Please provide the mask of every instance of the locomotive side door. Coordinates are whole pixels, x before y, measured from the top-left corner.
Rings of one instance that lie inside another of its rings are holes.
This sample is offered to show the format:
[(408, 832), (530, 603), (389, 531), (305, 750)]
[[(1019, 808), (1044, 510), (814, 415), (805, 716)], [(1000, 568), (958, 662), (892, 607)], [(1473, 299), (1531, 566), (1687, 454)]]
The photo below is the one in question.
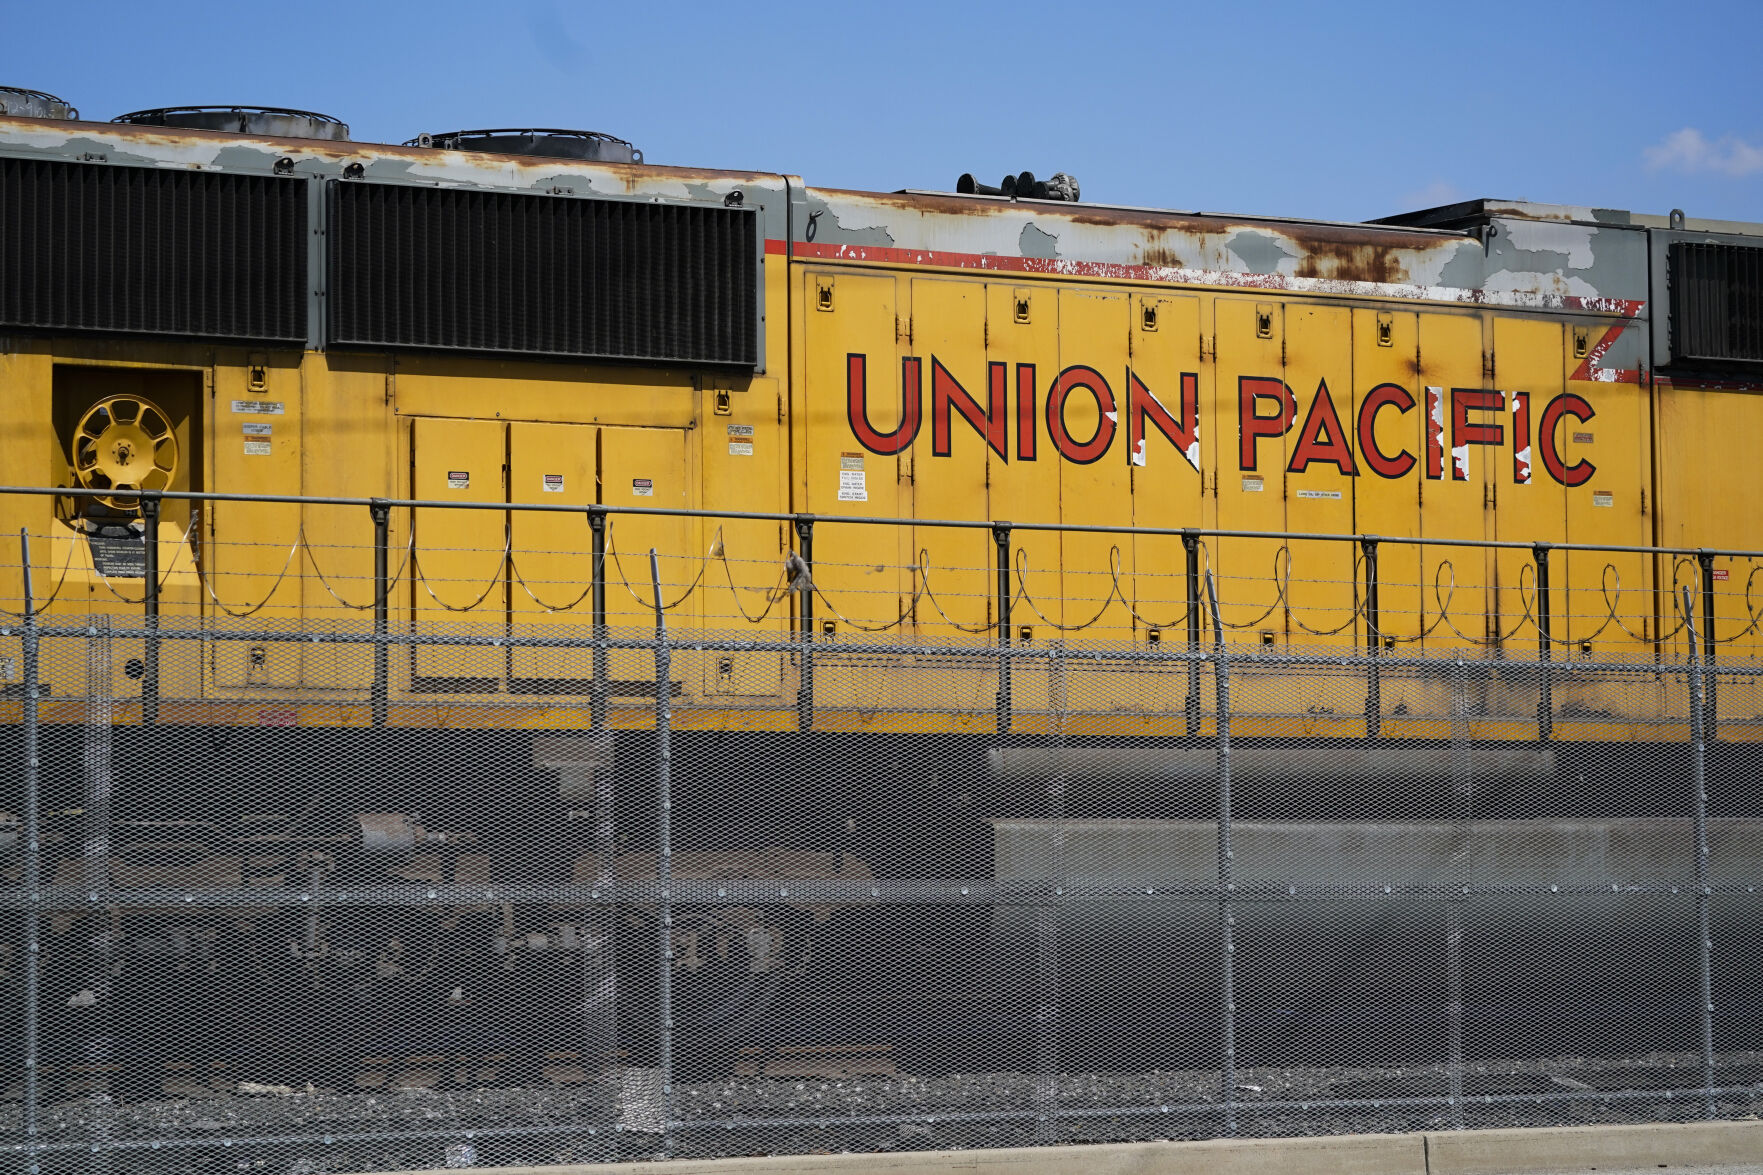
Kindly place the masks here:
[[(1354, 498), (1353, 532), (1393, 539), (1410, 539), (1419, 535), (1419, 487), (1423, 476), (1424, 398), (1419, 379), (1419, 316), (1412, 312), (1359, 306), (1353, 310), (1354, 394), (1352, 415), (1359, 471)], [(1394, 542), (1379, 544), (1378, 609), (1375, 633), (1394, 655), (1416, 652), (1414, 641), (1423, 626), (1419, 547)], [(1371, 632), (1372, 620), (1367, 610), (1356, 627), (1361, 644)], [(1366, 569), (1360, 564), (1355, 572), (1363, 583)]]
[[(413, 510), (413, 547), (408, 558), (415, 632), (488, 634), (489, 623), (503, 629), (507, 614), (505, 567), (506, 511), (428, 507)], [(478, 503), (505, 501), (505, 424), (496, 420), (417, 417), (412, 422), (412, 496), (417, 499)], [(412, 645), (412, 689), (419, 693), (498, 693), (505, 674), (506, 650), (494, 646)]]
[[(510, 511), (509, 598), (510, 623), (528, 633), (579, 638), (593, 636), (593, 567), (591, 531), (585, 513), (565, 513)], [(509, 424), (508, 501), (519, 504), (578, 505), (597, 501), (598, 448), (601, 430), (593, 425), (517, 422)], [(510, 649), (510, 690), (516, 693), (586, 694), (592, 690), (593, 650), (528, 647)]]
[[(1121, 426), (1131, 484), (1132, 525), (1151, 529), (1204, 526), (1201, 511), (1201, 440), (1183, 447), (1190, 427), (1200, 432), (1199, 409), (1212, 375), (1200, 363), (1200, 301), (1194, 296), (1134, 295), (1129, 334), (1130, 360), (1124, 386)], [(1185, 640), (1186, 608), (1185, 548), (1179, 538), (1141, 535), (1133, 539), (1131, 564), (1137, 573), (1120, 585), (1133, 604), (1135, 630), (1158, 628), (1160, 640)]]
[[(1126, 371), (1129, 361), (1131, 299), (1125, 292), (1066, 287), (1059, 291), (1060, 370), (1045, 377), (1042, 388), (1049, 401), (1042, 414), (1051, 437), (1060, 475), (1060, 522), (1071, 525), (1116, 526), (1130, 518), (1131, 485), (1125, 433)], [(1064, 624), (1072, 640), (1120, 642), (1134, 639), (1130, 613), (1112, 595), (1114, 551), (1118, 549), (1122, 587), (1134, 578), (1134, 546), (1125, 536), (1065, 531), (1060, 536)], [(1102, 709), (1119, 703), (1124, 695), (1118, 687), (1102, 696), (1100, 680), (1090, 686), (1090, 697), (1072, 696), (1073, 709)]]
[[(1471, 445), (1474, 429), (1499, 424), (1499, 413), (1473, 406), (1478, 395), (1488, 393), (1482, 316), (1472, 313), (1422, 313), (1419, 323), (1418, 434), (1416, 450), (1420, 464), (1420, 534), (1428, 538), (1481, 541), (1489, 537), (1493, 470), (1502, 463), (1499, 447)], [(1483, 648), (1491, 633), (1489, 588), (1493, 562), (1486, 549), (1443, 544), (1420, 547), (1417, 561), (1424, 646), (1427, 650)], [(1446, 704), (1440, 695), (1411, 708), (1424, 712)], [(1458, 403), (1464, 405), (1462, 422), (1456, 419)]]
[[(1215, 383), (1210, 409), (1202, 416), (1215, 479), (1216, 529), (1244, 531), (1281, 531), (1285, 529), (1284, 477), (1289, 429), (1295, 410), (1284, 384), (1285, 304), (1267, 299), (1220, 297), (1215, 301)], [(1213, 574), (1227, 641), (1273, 640), (1284, 628), (1276, 569), (1282, 543), (1276, 539), (1219, 538), (1205, 541), (1200, 568)]]
[[(1563, 486), (1546, 472), (1533, 443), (1538, 420), (1564, 388), (1563, 329), (1560, 321), (1499, 317), (1492, 320), (1495, 385), (1501, 390), (1506, 444), (1500, 450), (1486, 449), (1490, 503), (1493, 507), (1488, 537), (1509, 541), (1559, 543), (1567, 539), (1567, 496)], [(1538, 594), (1530, 551), (1496, 549), (1488, 600), (1507, 656), (1519, 660), (1536, 659)], [(1552, 562), (1551, 577), (1555, 582), (1550, 608), (1554, 638), (1568, 638), (1567, 618), (1575, 611), (1562, 588), (1567, 580), (1566, 560), (1558, 555)], [(1521, 688), (1528, 698), (1534, 696), (1535, 684), (1526, 682)], [(1564, 420), (1558, 432), (1570, 433), (1576, 422)]]
[[(703, 545), (697, 540), (701, 520), (681, 517), (626, 514), (608, 516), (607, 625), (614, 635), (648, 638), (654, 634), (654, 597), (648, 553), (652, 547), (657, 551), (663, 603), (667, 607), (670, 632), (696, 627), (694, 596), (704, 574)], [(604, 427), (600, 428), (600, 503), (604, 505), (685, 509), (692, 506), (692, 466), (687, 459), (687, 434), (678, 428)], [(655, 657), (649, 649), (611, 650), (608, 660), (611, 698), (654, 697)], [(674, 655), (675, 693), (681, 679), (699, 676), (680, 653)]]

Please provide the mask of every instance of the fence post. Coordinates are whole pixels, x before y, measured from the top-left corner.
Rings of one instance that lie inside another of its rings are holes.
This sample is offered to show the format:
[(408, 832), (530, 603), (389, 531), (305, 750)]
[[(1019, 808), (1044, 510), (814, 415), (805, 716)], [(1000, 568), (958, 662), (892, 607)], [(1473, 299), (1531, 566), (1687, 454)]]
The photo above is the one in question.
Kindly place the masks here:
[(1468, 822), (1472, 815), (1473, 768), (1468, 720), (1469, 703), (1466, 662), (1459, 656), (1454, 660), (1452, 670), (1451, 777), (1452, 792), (1451, 805), (1454, 847), (1453, 892), (1447, 901), (1448, 1069), (1448, 1088), (1452, 1130), (1464, 1130), (1464, 964), (1462, 951), (1465, 895), (1469, 883), (1470, 853)]
[[(91, 617), (86, 654), (86, 692), (83, 757), (84, 779), (84, 829), (80, 847), (83, 885), (87, 889), (98, 928), (89, 938), (94, 965), (86, 972), (86, 983), (106, 1007), (93, 1033), (75, 1044), (92, 1061), (116, 1059), (117, 1034), (104, 1028), (112, 1020), (108, 1010), (113, 982), (112, 936), (105, 927), (109, 896), (113, 782), (114, 666), (110, 616)], [(87, 1169), (92, 1175), (101, 1175), (111, 1169), (109, 1146), (113, 1103), (92, 1106), (92, 1148)]]
[(1700, 634), (1703, 650), (1702, 682), (1705, 701), (1705, 712), (1703, 722), (1704, 737), (1710, 740), (1718, 737), (1718, 681), (1713, 669), (1716, 653), (1713, 555), (1706, 551), (1698, 551), (1698, 562), (1702, 584), (1702, 605), (1703, 617)]
[(595, 729), (605, 729), (608, 719), (608, 664), (605, 567), (607, 518), (604, 505), (592, 505), (586, 510), (591, 531), (592, 557), (591, 603), (594, 641), (591, 693), (592, 722)]
[[(1062, 758), (1046, 794), (1050, 833), (1047, 886), (1052, 891), (1035, 908), (1036, 989), (1034, 994), (1035, 1136), (1037, 1142), (1059, 1142), (1056, 1125), (1059, 1114), (1058, 1079), (1058, 1046), (1062, 1016), (1060, 938), (1062, 916), (1064, 869), (1064, 826), (1067, 785), (1065, 762)], [(1056, 702), (1050, 692), (1049, 705), (1055, 722), (1056, 746), (1066, 746), (1066, 714), (1063, 702)], [(1053, 642), (1050, 648), (1049, 681), (1060, 673), (1061, 642)]]
[(1688, 666), (1692, 744), (1694, 871), (1697, 913), (1701, 1043), (1705, 1118), (1715, 1118), (1714, 1081), (1713, 1002), (1711, 972), (1711, 890), (1707, 814), (1706, 753), (1707, 741), (1706, 704), (1707, 682), (1696, 645), (1697, 635), (1689, 589), (1684, 585), (1681, 596), (1689, 647)]
[(372, 499), (369, 506), (374, 529), (374, 655), (371, 706), (373, 727), (383, 727), (387, 724), (388, 698), (388, 647), (386, 638), (389, 630), (389, 528), (390, 503), (383, 499)]
[(813, 679), (813, 539), (814, 517), (807, 514), (798, 514), (793, 519), (798, 542), (798, 556), (804, 568), (799, 576), (798, 603), (800, 626), (799, 678), (797, 698), (797, 725), (800, 732), (812, 729), (814, 692)]
[(1234, 977), (1234, 850), (1232, 840), (1232, 793), (1230, 733), (1230, 694), (1226, 652), (1214, 580), (1209, 570), (1204, 581), (1212, 619), (1215, 648), (1214, 668), (1217, 696), (1218, 831), (1217, 836), (1217, 873), (1221, 958), (1222, 1068), (1221, 1089), (1226, 1136), (1237, 1134), (1235, 1098), (1236, 1080)]
[(144, 648), (144, 670), (141, 686), (142, 723), (156, 724), (159, 708), (160, 676), (159, 658), (160, 644), (158, 633), (160, 620), (158, 531), (162, 502), (157, 493), (145, 493), (139, 497), (144, 529), (143, 616), (145, 633)]
[(655, 610), (655, 715), (657, 738), (657, 796), (659, 916), (659, 1044), (661, 1147), (663, 1158), (672, 1152), (671, 1092), (673, 1071), (673, 1008), (671, 966), (672, 958), (671, 837), (671, 660), (656, 549), (649, 549)]
[[(1187, 604), (1186, 621), (1188, 650), (1190, 654), (1198, 654), (1201, 644), (1201, 617), (1200, 580), (1198, 550), (1198, 531), (1194, 528), (1186, 528), (1183, 532)], [(1186, 700), (1187, 732), (1189, 736), (1198, 735), (1200, 727), (1200, 669), (1197, 657), (1190, 657), (1188, 664), (1188, 691)]]
[(1009, 549), (1012, 528), (1010, 522), (993, 522), (992, 532), (996, 555), (998, 666), (998, 690), (996, 698), (996, 733), (1001, 737), (1010, 734), (1012, 719), (1011, 662), (1010, 657), (1011, 635), (1011, 603)]
[(1367, 535), (1359, 537), (1363, 553), (1365, 587), (1366, 651), (1370, 659), (1367, 670), (1367, 692), (1365, 710), (1366, 734), (1367, 738), (1378, 738), (1381, 732), (1381, 670), (1377, 660), (1381, 650), (1381, 625), (1379, 591), (1379, 538)]
[(23, 857), (22, 875), (26, 896), (23, 972), (23, 1014), (22, 1035), (23, 1068), (21, 1119), (29, 1171), (37, 1168), (39, 1096), (40, 968), (41, 867), (39, 813), (41, 771), (39, 739), (39, 640), (35, 610), (28, 531), (20, 528), (23, 599), (21, 690), (24, 785), (22, 821)]
[(1538, 636), (1539, 688), (1537, 717), (1538, 741), (1547, 741), (1552, 738), (1552, 668), (1548, 663), (1552, 658), (1552, 629), (1550, 595), (1550, 548), (1548, 543), (1535, 543), (1533, 547), (1536, 575), (1537, 612), (1535, 619)]

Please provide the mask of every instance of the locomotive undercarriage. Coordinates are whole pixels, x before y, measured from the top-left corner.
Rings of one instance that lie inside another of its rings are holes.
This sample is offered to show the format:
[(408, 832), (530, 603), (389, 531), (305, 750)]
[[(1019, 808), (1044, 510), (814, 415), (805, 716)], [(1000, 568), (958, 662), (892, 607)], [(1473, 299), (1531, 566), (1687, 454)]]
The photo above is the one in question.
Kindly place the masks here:
[[(654, 1066), (660, 1037), (660, 918), (668, 916), (674, 1064), (686, 1075), (736, 1072), (744, 1057), (781, 1047), (887, 1047), (889, 1067), (948, 1072), (982, 1054), (993, 1067), (1033, 1067), (1033, 1010), (1046, 980), (1047, 932), (1063, 943), (1062, 990), (1144, 1031), (1062, 1044), (1062, 1063), (1076, 1066), (1202, 1064), (1213, 1041), (1216, 901), (1200, 897), (1129, 909), (1117, 900), (962, 902), (951, 887), (1003, 880), (1001, 824), (1143, 822), (1165, 831), (1216, 818), (1210, 783), (1070, 776), (1051, 800), (1045, 780), (998, 769), (995, 737), (674, 733), (671, 879), (699, 897), (727, 881), (727, 900), (658, 903), (653, 734), (571, 738), (482, 731), (112, 728), (106, 826), (97, 826), (84, 728), (43, 727), (43, 874), (51, 895), (41, 929), (44, 1077), (58, 1096), (154, 1097), (218, 1085), (333, 1089), (590, 1083), (602, 1072)], [(1239, 961), (1239, 990), (1264, 994), (1263, 1025), (1238, 1028), (1264, 1055), (1347, 1056), (1369, 1022), (1431, 1024), (1446, 997), (1442, 978), (1405, 975), (1444, 933), (1435, 905), (1256, 909)], [(1542, 900), (1499, 923), (1508, 975), (1488, 975), (1469, 1014), (1546, 1033), (1563, 995), (1538, 968), (1573, 922), (1590, 965), (1615, 976), (1605, 1024), (1615, 1038), (1636, 1032), (1618, 991), (1694, 970), (1684, 920), (1645, 921)], [(1549, 778), (1478, 790), (1472, 815), (1481, 820), (1681, 827), (1685, 745), (1557, 744)], [(1447, 781), (1258, 779), (1239, 777), (1235, 811), (1247, 828), (1346, 820), (1372, 832), (1463, 818)], [(879, 897), (871, 904), (780, 892), (760, 900), (758, 883), (863, 883)], [(0, 985), (17, 1016), (23, 920), (14, 913), (0, 939)], [(1711, 778), (1754, 778), (1763, 755), (1743, 744), (1716, 745)], [(1756, 940), (1753, 902), (1718, 915), (1720, 941)], [(0, 817), (6, 886), (20, 882), (16, 820)], [(1743, 797), (1716, 790), (1710, 815), (1749, 828)], [(1275, 991), (1294, 953), (1310, 956), (1300, 990)], [(940, 905), (908, 896), (931, 882), (948, 883)], [(1763, 1018), (1728, 1000), (1757, 1040)], [(622, 883), (648, 900), (603, 902)], [(351, 778), (319, 775), (324, 764), (356, 764)], [(1094, 875), (1100, 865), (1067, 856), (1063, 869)], [(1174, 738), (1165, 747), (1195, 753), (1213, 744)], [(1125, 749), (1122, 740), (1086, 740), (1091, 749)]]

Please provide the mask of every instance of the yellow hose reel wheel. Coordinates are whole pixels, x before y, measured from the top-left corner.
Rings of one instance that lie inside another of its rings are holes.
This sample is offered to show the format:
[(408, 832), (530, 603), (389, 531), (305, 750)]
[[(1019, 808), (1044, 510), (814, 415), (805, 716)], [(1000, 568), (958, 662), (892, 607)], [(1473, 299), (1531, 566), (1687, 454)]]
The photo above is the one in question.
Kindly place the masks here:
[(119, 510), (137, 510), (140, 503), (134, 492), (167, 490), (179, 466), (179, 445), (171, 419), (153, 402), (134, 395), (116, 395), (97, 401), (83, 414), (74, 433), (71, 449), (72, 471), (80, 487), (116, 492), (99, 496), (97, 500)]

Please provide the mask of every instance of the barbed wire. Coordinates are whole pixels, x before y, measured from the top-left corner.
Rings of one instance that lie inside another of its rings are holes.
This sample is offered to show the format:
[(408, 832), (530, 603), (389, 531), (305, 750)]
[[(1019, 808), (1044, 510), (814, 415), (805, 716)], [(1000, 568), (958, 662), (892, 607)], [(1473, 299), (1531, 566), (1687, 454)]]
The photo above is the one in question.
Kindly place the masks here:
[[(172, 574), (184, 550), (188, 548), (190, 537), (197, 527), (200, 515), (193, 511), (191, 517), (179, 541), (178, 547), (169, 563), (155, 585), (155, 595), (162, 593)], [(107, 590), (118, 600), (133, 607), (144, 604), (148, 597), (143, 583), (143, 596), (138, 599), (129, 599), (116, 590), (94, 559), (93, 564), (94, 573)], [(157, 542), (157, 536), (145, 537), (146, 541)], [(201, 572), (197, 569), (198, 578)]]
[[(358, 611), (369, 611), (377, 605), (375, 601), (359, 605), (353, 604), (343, 598), (330, 584), (318, 566), (312, 552), (312, 545), (306, 537), (305, 528), (303, 524), (299, 532), (299, 538), (306, 552), (307, 560), (320, 584), (339, 604), (347, 609)], [(415, 546), (414, 528), (411, 528), (404, 549), (404, 554), (397, 569), (389, 576), (387, 581), (388, 595), (391, 585), (400, 581), (414, 554)]]
[(549, 604), (540, 598), (526, 582), (519, 568), (518, 559), (511, 553), (507, 562), (515, 580), (529, 598), (547, 614), (571, 611), (592, 593), (594, 581), (604, 575), (604, 555), (598, 557), (593, 576), (577, 597), (568, 604), (560, 607)]
[[(607, 521), (607, 549), (625, 589), (638, 604), (646, 608), (653, 608), (656, 602), (652, 594), (647, 600), (636, 592), (624, 570), (616, 547), (614, 519), (609, 517)], [(678, 598), (670, 602), (663, 602), (661, 606), (664, 612), (670, 610), (685, 602), (702, 582), (708, 555), (700, 559), (697, 573)]]
[(922, 581), (922, 592), (945, 622), (959, 631), (970, 634), (977, 634), (990, 631), (994, 626), (990, 621), (977, 627), (970, 627), (952, 619), (943, 608), (930, 586), (928, 563), (928, 548), (920, 548), (918, 574)]
[[(1687, 626), (1675, 592), (1686, 584), (1699, 593), (1706, 591), (1698, 562), (1684, 555), (1672, 560), (1671, 578), (1677, 622), (1655, 638), (1636, 631), (1620, 612), (1624, 589), (1620, 568), (1609, 560), (1601, 568), (1598, 587), (1604, 610), (1595, 629), (1568, 636), (1542, 631), (1537, 605), (1535, 566), (1522, 564), (1516, 590), (1524, 608), (1511, 627), (1488, 636), (1472, 636), (1455, 619), (1453, 609), (1458, 586), (1453, 560), (1440, 559), (1432, 576), (1434, 619), (1412, 634), (1399, 634), (1370, 619), (1362, 582), (1363, 556), (1354, 552), (1351, 605), (1339, 625), (1313, 626), (1294, 606), (1292, 583), (1297, 558), (1289, 543), (1274, 550), (1269, 576), (1275, 598), (1252, 620), (1234, 621), (1221, 614), (1235, 605), (1221, 601), (1216, 617), (1204, 597), (1198, 601), (1199, 615), (1235, 632), (1256, 628), (1278, 613), (1308, 636), (1335, 637), (1365, 619), (1369, 635), (1390, 645), (1423, 642), (1443, 628), (1465, 643), (1484, 648), (1500, 646), (1531, 626), (1553, 646), (1577, 646), (1615, 629), (1635, 642), (1657, 647), (1674, 640)], [(921, 601), (929, 600), (937, 618), (954, 630), (975, 636), (994, 628), (995, 619), (969, 625), (953, 618), (935, 590), (927, 547), (919, 549), (917, 562), (906, 567), (912, 589), (893, 619), (877, 622), (856, 619), (839, 606), (793, 552), (780, 563), (777, 583), (750, 589), (736, 583), (722, 528), (718, 527), (690, 582), (662, 608), (670, 610), (683, 606), (705, 584), (710, 561), (720, 563), (735, 612), (748, 624), (763, 624), (780, 604), (805, 589), (820, 600), (829, 615), (855, 631), (878, 634), (914, 623)], [(1117, 543), (1110, 546), (1107, 559), (1108, 590), (1091, 615), (1073, 622), (1054, 616), (1029, 588), (1032, 568), (1026, 546), (1015, 549), (1012, 570), (1016, 586), (1009, 603), (1025, 605), (1039, 621), (1058, 633), (1080, 632), (1100, 625), (1116, 600), (1135, 623), (1150, 629), (1176, 628), (1188, 618), (1188, 608), (1164, 621), (1141, 612), (1125, 581), (1124, 554)], [(504, 526), (504, 543), (483, 590), (465, 605), (446, 602), (424, 568), (413, 527), (409, 532), (398, 567), (387, 580), (393, 585), (412, 575), (435, 605), (449, 612), (466, 613), (480, 608), (507, 576), (547, 615), (576, 611), (592, 592), (592, 580), (568, 603), (549, 602), (526, 577), (512, 543), (512, 527)], [(246, 606), (228, 604), (216, 588), (220, 574), (260, 574), (206, 570), (197, 562), (189, 569), (214, 607), (228, 617), (245, 620), (272, 603), (301, 553), (321, 587), (338, 605), (353, 611), (369, 611), (375, 604), (350, 602), (323, 571), (316, 545), (301, 525), (266, 596)], [(1734, 645), (1763, 631), (1763, 609), (1756, 598), (1763, 564), (1751, 563), (1741, 596), (1745, 625), (1714, 640), (1718, 645)], [(161, 593), (179, 571), (201, 516), (193, 514), (157, 584)], [(609, 525), (607, 552), (626, 592), (640, 607), (653, 608), (653, 601), (638, 591), (623, 567), (613, 530)], [(54, 605), (64, 591), (75, 556), (77, 534), (68, 546), (53, 589), (34, 609), (40, 612)], [(147, 595), (132, 598), (119, 591), (113, 579), (94, 565), (94, 576), (116, 600), (133, 607), (146, 603)], [(743, 591), (760, 595), (764, 605), (753, 613), (742, 602)], [(1211, 546), (1202, 540), (1203, 570), (1213, 572)], [(1169, 574), (1134, 570), (1131, 578), (1160, 577)], [(21, 620), (25, 613), (0, 607), (0, 615)], [(1563, 587), (1565, 593), (1585, 593), (1589, 588)], [(604, 555), (593, 574), (604, 574)]]
[(467, 612), (476, 609), (503, 580), (503, 572), (508, 560), (510, 535), (505, 527), (505, 541), (495, 569), (481, 594), (470, 604), (463, 607), (449, 605), (438, 597), (422, 569), (418, 552), (414, 549), (414, 528), (412, 541), (413, 545), (410, 562), (417, 582), (421, 585), (435, 603), (445, 610), (452, 612)]
[(245, 619), (260, 611), (274, 597), (301, 547), (300, 531), (290, 546), (288, 554), (269, 591), (260, 602), (242, 611), (235, 611), (222, 602), (214, 591), (210, 581), (215, 577), (215, 572), (204, 576), (198, 567), (195, 577), (209, 597), (222, 612), (235, 619)]
[(0, 607), (0, 613), (11, 618), (23, 620), (30, 616), (41, 612), (53, 604), (58, 597), (67, 578), (78, 539), (69, 541), (67, 555), (63, 562), (61, 573), (51, 594), (43, 602), (32, 601), (30, 611), (20, 611), (16, 612)]

